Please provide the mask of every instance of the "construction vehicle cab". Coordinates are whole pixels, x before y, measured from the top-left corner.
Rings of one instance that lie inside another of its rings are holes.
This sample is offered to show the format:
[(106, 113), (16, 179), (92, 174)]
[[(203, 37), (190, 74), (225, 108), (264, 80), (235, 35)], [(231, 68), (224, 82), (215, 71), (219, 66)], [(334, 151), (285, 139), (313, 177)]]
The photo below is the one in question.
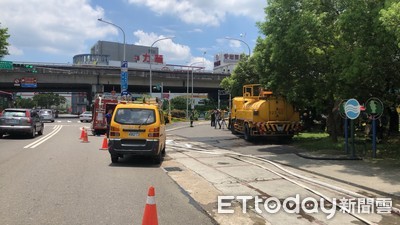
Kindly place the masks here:
[(231, 119), (231, 130), (234, 134), (239, 133), (244, 134), (244, 138), (249, 141), (256, 137), (280, 137), (290, 139), (298, 132), (300, 127), (299, 118), (299, 113), (295, 111), (294, 107), (290, 104), (281, 96), (276, 96), (270, 91), (264, 90), (260, 84), (243, 85), (243, 96), (233, 98), (230, 121)]
[(145, 100), (141, 102), (139, 101), (121, 101), (115, 108), (111, 120), (109, 137), (108, 148), (111, 158), (112, 163), (117, 163), (120, 157), (127, 155), (140, 155), (153, 157), (156, 163), (161, 163), (162, 159), (165, 154), (166, 140), (165, 124), (164, 115), (157, 101), (150, 100), (148, 101)]

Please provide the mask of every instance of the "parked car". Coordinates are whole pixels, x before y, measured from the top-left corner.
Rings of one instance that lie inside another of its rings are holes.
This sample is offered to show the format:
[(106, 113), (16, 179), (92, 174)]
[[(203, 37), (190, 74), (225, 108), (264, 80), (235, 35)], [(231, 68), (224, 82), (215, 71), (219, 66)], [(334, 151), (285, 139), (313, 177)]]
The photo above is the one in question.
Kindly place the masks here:
[(39, 115), (42, 116), (42, 120), (44, 121), (48, 121), (53, 122), (55, 121), (55, 116), (54, 118), (53, 110), (51, 109), (42, 109), (39, 111)]
[(42, 119), (37, 110), (31, 109), (26, 109), (6, 108), (2, 113), (0, 117), (0, 139), (4, 134), (17, 135), (28, 135), (33, 138), (35, 137), (37, 132), (39, 135), (43, 135), (44, 125)]
[(160, 164), (165, 154), (166, 141), (165, 124), (163, 113), (157, 104), (127, 104), (121, 103), (116, 106), (111, 119), (108, 147), (112, 163), (117, 163), (120, 157), (127, 155), (143, 155), (152, 156), (157, 164)]
[(79, 120), (82, 122), (91, 122), (92, 120), (92, 112), (90, 111), (87, 111), (83, 112), (83, 113), (79, 115)]

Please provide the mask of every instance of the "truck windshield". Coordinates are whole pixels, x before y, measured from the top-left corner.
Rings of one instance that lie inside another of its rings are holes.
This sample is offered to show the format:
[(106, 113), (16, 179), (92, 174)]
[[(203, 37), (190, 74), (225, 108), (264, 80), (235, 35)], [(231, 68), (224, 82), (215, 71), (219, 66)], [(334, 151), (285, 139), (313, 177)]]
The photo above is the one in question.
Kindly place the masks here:
[(155, 122), (155, 111), (151, 109), (140, 109), (124, 108), (120, 108), (115, 112), (115, 116), (114, 121), (121, 124), (140, 125), (142, 125), (151, 124)]

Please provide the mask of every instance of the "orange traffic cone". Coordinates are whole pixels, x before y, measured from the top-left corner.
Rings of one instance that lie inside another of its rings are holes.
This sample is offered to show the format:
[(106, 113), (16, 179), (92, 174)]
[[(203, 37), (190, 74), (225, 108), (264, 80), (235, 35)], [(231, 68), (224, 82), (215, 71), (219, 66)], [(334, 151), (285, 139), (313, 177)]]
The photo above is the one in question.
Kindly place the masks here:
[(108, 150), (108, 140), (106, 135), (105, 135), (103, 140), (102, 147), (98, 150)]
[(142, 225), (158, 225), (158, 221), (156, 205), (155, 200), (155, 191), (153, 186), (150, 186), (148, 193), (146, 204), (144, 212), (143, 220), (142, 221)]
[(88, 136), (85, 128), (84, 135), (84, 136), (81, 142), (82, 143), (88, 143), (89, 141), (88, 140)]
[(81, 135), (79, 139), (82, 140), (83, 140), (85, 133), (85, 129), (83, 126), (81, 129)]

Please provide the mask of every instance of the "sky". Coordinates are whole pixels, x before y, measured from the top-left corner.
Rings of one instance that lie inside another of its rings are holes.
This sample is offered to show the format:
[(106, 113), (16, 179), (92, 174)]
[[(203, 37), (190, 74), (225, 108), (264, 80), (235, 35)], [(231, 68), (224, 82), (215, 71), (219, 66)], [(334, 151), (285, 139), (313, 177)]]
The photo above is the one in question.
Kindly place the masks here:
[[(99, 17), (124, 29), (126, 43), (149, 46), (155, 41), (161, 38), (170, 37), (174, 38), (156, 42), (154, 46), (159, 48), (159, 54), (164, 55), (164, 62), (168, 64), (189, 65), (198, 62), (204, 62), (207, 69), (212, 69), (215, 54), (222, 53), (248, 53), (247, 43), (252, 53), (257, 38), (261, 35), (256, 23), (264, 21), (265, 15), (266, 0), (225, 0), (221, 1), (211, 0), (0, 0), (0, 28), (8, 28), (9, 54), (2, 59), (17, 62), (58, 63), (71, 63), (74, 55), (90, 53), (90, 48), (99, 40), (123, 43), (123, 34), (119, 29), (111, 25), (98, 21)], [(237, 38), (243, 41), (230, 40), (225, 37)]]

